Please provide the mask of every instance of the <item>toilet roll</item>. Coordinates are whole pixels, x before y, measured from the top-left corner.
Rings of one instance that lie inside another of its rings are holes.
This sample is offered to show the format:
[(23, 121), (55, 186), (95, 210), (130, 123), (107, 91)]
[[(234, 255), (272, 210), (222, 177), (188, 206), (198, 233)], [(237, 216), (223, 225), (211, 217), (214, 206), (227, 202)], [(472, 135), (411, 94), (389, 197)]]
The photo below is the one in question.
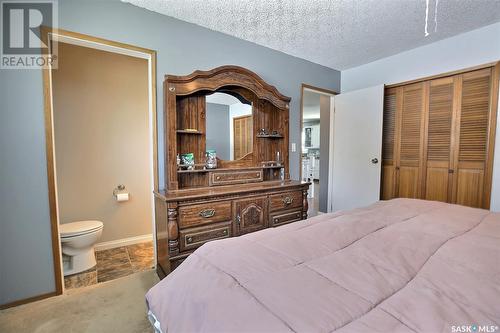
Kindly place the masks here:
[(128, 201), (129, 199), (129, 193), (117, 193), (116, 196), (116, 200), (119, 202)]

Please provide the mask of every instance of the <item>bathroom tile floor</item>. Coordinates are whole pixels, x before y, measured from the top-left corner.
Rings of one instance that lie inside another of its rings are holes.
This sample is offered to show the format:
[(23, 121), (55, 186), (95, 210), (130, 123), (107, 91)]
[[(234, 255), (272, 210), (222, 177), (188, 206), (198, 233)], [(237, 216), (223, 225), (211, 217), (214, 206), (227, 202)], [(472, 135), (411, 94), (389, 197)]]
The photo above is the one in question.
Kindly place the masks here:
[(97, 265), (89, 270), (69, 276), (64, 277), (65, 288), (67, 289), (83, 287), (103, 282), (112, 280), (129, 275), (134, 273), (151, 269), (154, 264), (153, 242), (146, 242), (137, 244), (99, 251), (96, 251), (96, 257)]

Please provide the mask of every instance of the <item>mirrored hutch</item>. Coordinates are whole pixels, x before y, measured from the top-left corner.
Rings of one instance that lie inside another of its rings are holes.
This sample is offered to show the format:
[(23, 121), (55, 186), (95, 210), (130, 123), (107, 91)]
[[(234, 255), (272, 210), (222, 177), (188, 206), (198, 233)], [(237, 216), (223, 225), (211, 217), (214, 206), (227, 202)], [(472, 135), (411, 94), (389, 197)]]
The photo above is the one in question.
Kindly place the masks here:
[(310, 184), (289, 180), (289, 99), (254, 73), (244, 68), (235, 66), (222, 66), (209, 71), (196, 71), (186, 76), (166, 75), (164, 83), (165, 189), (155, 193), (155, 204), (157, 247), (157, 270), (160, 277), (167, 275), (197, 248), (206, 242), (235, 236), (308, 218), (307, 190)]

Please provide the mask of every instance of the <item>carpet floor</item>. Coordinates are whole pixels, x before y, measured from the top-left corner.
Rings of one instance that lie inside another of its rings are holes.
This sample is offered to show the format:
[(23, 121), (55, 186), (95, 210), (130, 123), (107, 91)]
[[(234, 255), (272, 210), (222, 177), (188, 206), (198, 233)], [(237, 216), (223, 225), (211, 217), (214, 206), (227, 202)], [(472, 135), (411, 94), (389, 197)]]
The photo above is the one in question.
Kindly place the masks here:
[(67, 332), (75, 333), (86, 332), (92, 333), (109, 332), (153, 332), (152, 327), (147, 318), (147, 311), (144, 294), (159, 280), (155, 272), (150, 270), (107, 282), (84, 288), (71, 290), (60, 296), (0, 311), (0, 332), (4, 333), (17, 332), (15, 333), (34, 332), (38, 333)]

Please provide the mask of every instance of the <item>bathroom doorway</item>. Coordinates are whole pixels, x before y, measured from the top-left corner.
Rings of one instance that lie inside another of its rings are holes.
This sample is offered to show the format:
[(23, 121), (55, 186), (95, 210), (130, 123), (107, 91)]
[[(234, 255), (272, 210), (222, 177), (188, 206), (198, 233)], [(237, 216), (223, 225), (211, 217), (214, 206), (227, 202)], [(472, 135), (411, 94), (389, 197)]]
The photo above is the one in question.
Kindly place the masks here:
[(328, 212), (328, 194), (329, 160), (330, 120), (333, 115), (332, 98), (336, 93), (332, 91), (304, 84), (302, 84), (301, 91), (301, 140), (300, 163), (300, 179), (311, 183), (308, 194), (308, 202), (309, 206), (308, 215), (309, 217)]
[[(139, 271), (154, 268), (155, 249), (153, 191), (158, 189), (156, 134), (156, 55), (154, 51), (60, 30), (41, 32), (50, 46), (58, 42), (58, 67), (44, 70), (45, 105), (49, 191), (56, 283), (58, 294), (64, 289), (86, 286), (125, 276)], [(75, 239), (84, 239), (87, 243), (84, 248)], [(86, 251), (85, 256), (80, 254), (82, 247)], [(89, 246), (93, 247), (91, 252), (87, 251)]]

